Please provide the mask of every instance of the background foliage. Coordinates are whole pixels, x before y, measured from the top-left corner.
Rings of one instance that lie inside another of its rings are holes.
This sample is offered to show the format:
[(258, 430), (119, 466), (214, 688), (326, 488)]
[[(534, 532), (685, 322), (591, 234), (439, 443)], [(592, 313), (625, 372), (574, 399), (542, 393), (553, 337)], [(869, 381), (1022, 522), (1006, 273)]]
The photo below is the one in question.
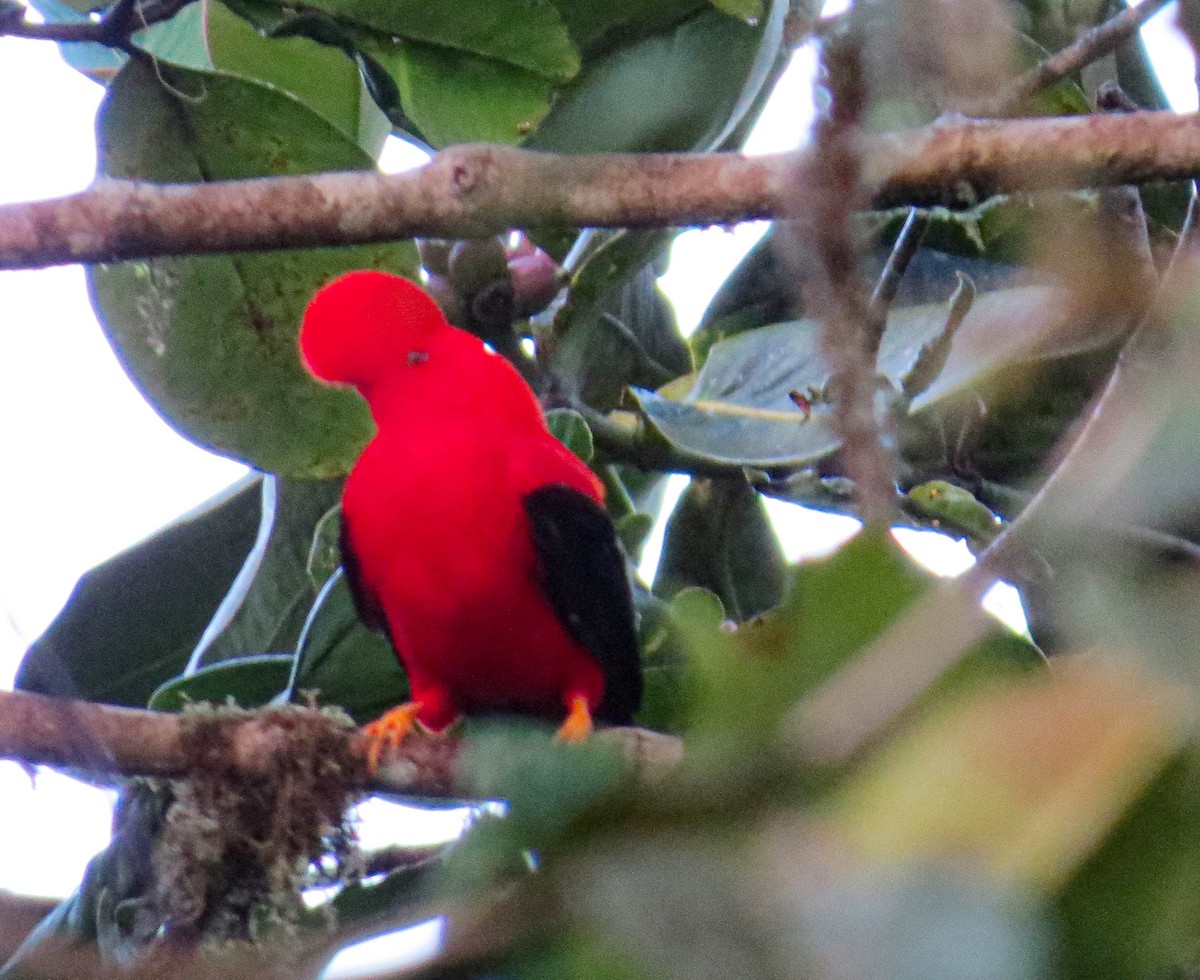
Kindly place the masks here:
[[(897, 523), (950, 532), (980, 551), (1020, 518), (1018, 557), (1003, 570), (1023, 588), (1033, 639), (991, 625), (851, 756), (813, 754), (805, 708), (882, 643), (920, 671), (942, 636), (960, 631), (967, 614), (881, 530), (869, 528), (826, 559), (788, 566), (762, 504), (764, 495), (835, 513), (855, 513), (855, 494), (833, 418), (837, 396), (785, 225), (773, 228), (724, 283), (694, 334), (683, 338), (655, 280), (676, 230), (602, 232), (533, 227), (517, 238), (129, 261), (89, 269), (93, 301), (117, 357), (154, 408), (189, 440), (252, 465), (259, 475), (90, 573), (20, 667), (20, 689), (164, 711), (231, 699), (244, 708), (314, 699), (364, 722), (405, 698), (408, 684), (385, 641), (358, 622), (340, 571), (336, 529), (340, 479), (372, 432), (358, 398), (316, 385), (296, 359), (295, 330), (312, 291), (346, 269), (371, 266), (425, 279), (452, 318), (512, 358), (544, 399), (555, 435), (599, 472), (633, 569), (671, 471), (695, 475), (668, 522), (658, 578), (634, 585), (648, 689), (639, 723), (684, 738), (685, 759), (667, 781), (648, 787), (603, 745), (564, 746), (522, 723), (468, 722), (466, 763), (486, 805), (462, 841), (328, 891), (321, 913), (281, 913), (277, 892), (329, 882), (303, 866), (241, 911), (245, 934), (269, 945), (281, 918), (307, 936), (342, 927), (399, 928), (449, 909), (451, 962), (428, 967), (507, 977), (1170, 977), (1191, 975), (1200, 938), (1200, 763), (1195, 736), (1198, 459), (1194, 420), (1200, 291), (1185, 259), (1157, 301), (1152, 288), (1181, 237), (1188, 186), (1003, 196), (919, 214), (923, 238), (887, 315), (876, 358), (878, 424), (895, 459)], [(198, 1), (134, 36), (128, 50), (65, 44), (69, 62), (108, 87), (97, 129), (101, 175), (175, 183), (374, 167), (388, 133), (433, 150), (464, 141), (491, 141), (565, 153), (738, 149), (797, 45), (813, 37), (857, 46), (866, 75), (866, 127), (891, 132), (970, 107), (1113, 11), (1107, 3), (866, 1), (828, 22), (809, 0), (487, 0)], [(155, 948), (164, 913), (153, 860), (181, 791), (128, 788), (115, 842), (3, 973), (25, 976), (47, 936), (94, 942), (110, 962), (137, 962)], [(1088, 113), (1105, 84), (1144, 110), (1167, 106), (1139, 41), (1012, 108), (1017, 115)], [(876, 281), (908, 213), (856, 214), (863, 282)], [(1139, 380), (1132, 397), (1101, 402), (1109, 426), (1054, 468), (1118, 364)], [(905, 677), (877, 671), (863, 701), (844, 704), (849, 720), (902, 693)], [(219, 938), (213, 902), (232, 902), (227, 880), (190, 923), (190, 941)], [(51, 22), (85, 21), (91, 0), (35, 0)], [(500, 901), (503, 922), (463, 925)]]

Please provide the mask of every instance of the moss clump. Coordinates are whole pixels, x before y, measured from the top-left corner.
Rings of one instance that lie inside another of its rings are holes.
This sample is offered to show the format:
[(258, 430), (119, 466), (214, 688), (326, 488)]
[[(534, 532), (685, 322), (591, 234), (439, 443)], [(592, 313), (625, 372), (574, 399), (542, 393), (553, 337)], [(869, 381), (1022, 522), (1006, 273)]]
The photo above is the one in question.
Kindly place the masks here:
[(309, 866), (331, 852), (342, 869), (355, 854), (353, 833), (345, 822), (345, 813), (365, 778), (364, 762), (352, 750), (353, 722), (339, 710), (286, 705), (251, 711), (230, 707), (195, 706), (180, 717), (191, 777), (174, 782), (174, 801), (169, 807), (152, 856), (157, 879), (153, 900), (167, 936), (186, 943), (256, 940), (275, 930), (294, 927), (305, 911), (299, 895), (302, 879)]

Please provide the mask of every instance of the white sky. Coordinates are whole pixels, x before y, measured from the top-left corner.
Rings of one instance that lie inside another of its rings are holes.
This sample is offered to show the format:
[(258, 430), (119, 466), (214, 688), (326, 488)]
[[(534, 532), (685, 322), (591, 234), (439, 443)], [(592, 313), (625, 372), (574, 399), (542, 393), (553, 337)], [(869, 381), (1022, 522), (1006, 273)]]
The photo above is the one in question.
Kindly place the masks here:
[[(124, 376), (95, 322), (79, 267), (0, 273), (0, 324), (6, 354), (0, 361), (0, 449), (8, 477), (0, 483), (0, 512), (6, 517), (0, 559), (0, 687), (8, 687), (25, 646), (51, 622), (80, 573), (214, 494), (241, 474), (241, 466), (205, 453), (176, 436), (151, 410)], [(94, 171), (93, 120), (102, 90), (64, 65), (51, 44), (0, 37), (0, 128), (6, 147), (0, 158), (0, 202), (29, 200), (69, 193), (87, 186)], [(0, 887), (27, 894), (63, 895), (74, 889), (86, 860), (108, 840), (109, 796), (48, 772), (38, 776), (36, 791), (27, 775), (12, 763), (0, 762)], [(750, 224), (731, 232), (716, 229), (687, 233), (677, 241), (670, 270), (663, 280), (684, 324), (694, 325), (716, 286), (763, 231)], [(795, 108), (809, 104), (804, 88), (812, 66), (802, 60), (785, 84), (789, 93), (767, 110), (774, 118), (750, 146), (755, 153), (796, 144), (808, 121)], [(804, 550), (828, 550), (853, 530), (853, 522), (838, 518), (814, 522), (787, 505), (770, 502), (771, 511), (785, 526), (789, 558)], [(1168, 87), (1178, 109), (1195, 109), (1189, 51), (1173, 49)], [(943, 571), (959, 571), (969, 560), (964, 547), (944, 540), (934, 545)], [(1158, 39), (1166, 33), (1167, 11), (1147, 28)], [(442, 828), (416, 828), (420, 836), (440, 837)]]

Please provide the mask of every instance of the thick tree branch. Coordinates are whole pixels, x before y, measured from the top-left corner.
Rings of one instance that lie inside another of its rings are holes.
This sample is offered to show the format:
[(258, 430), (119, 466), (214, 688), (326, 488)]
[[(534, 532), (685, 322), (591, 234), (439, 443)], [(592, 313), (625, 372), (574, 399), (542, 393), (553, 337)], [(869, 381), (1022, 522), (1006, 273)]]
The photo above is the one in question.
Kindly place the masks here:
[[(793, 217), (799, 197), (794, 190), (820, 178), (809, 151), (751, 157), (738, 154), (557, 156), (488, 145), (464, 145), (441, 152), (428, 165), (402, 174), (338, 173), (192, 185), (160, 185), (101, 178), (89, 190), (60, 199), (0, 206), (0, 268), (29, 268), (69, 263), (277, 248), (355, 244), (423, 236), (459, 238), (498, 234), (509, 228), (547, 226), (652, 227), (725, 223), (765, 217)], [(1137, 112), (1129, 115), (995, 121), (955, 120), (911, 131), (863, 138), (860, 149), (865, 184), (872, 207), (973, 202), (998, 192), (1150, 182), (1200, 176), (1200, 116)]]
[[(189, 773), (189, 726), (180, 715), (55, 698), (24, 692), (0, 692), (0, 758), (75, 768), (102, 775), (180, 777)], [(459, 737), (413, 732), (393, 756), (385, 756), (379, 773), (364, 784), (364, 789), (436, 797), (471, 796), (472, 789), (458, 766), (461, 744)], [(231, 765), (250, 774), (267, 772), (278, 765), (278, 755), (291, 751), (291, 729), (265, 716), (253, 715), (223, 717), (219, 711), (189, 724), (219, 726), (232, 753)], [(596, 736), (623, 749), (642, 777), (651, 781), (675, 763), (683, 752), (677, 739), (636, 728), (607, 729)], [(365, 761), (365, 745), (354, 730), (325, 718), (329, 727), (341, 730), (350, 744), (349, 753)], [(311, 722), (319, 725), (324, 716), (313, 710)]]

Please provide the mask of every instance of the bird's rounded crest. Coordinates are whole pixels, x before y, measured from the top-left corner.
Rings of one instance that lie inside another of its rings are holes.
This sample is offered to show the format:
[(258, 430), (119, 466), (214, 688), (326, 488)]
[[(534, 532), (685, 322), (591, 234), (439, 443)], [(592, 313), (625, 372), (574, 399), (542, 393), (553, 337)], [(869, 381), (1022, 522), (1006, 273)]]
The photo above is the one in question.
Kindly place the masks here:
[(414, 282), (397, 275), (376, 270), (360, 270), (344, 274), (321, 288), (309, 303), (303, 318), (299, 338), (301, 355), (308, 369), (318, 378), (324, 381), (361, 387), (373, 384), (398, 364), (404, 364), (411, 351), (420, 349), (436, 333), (449, 327), (435, 300)]

